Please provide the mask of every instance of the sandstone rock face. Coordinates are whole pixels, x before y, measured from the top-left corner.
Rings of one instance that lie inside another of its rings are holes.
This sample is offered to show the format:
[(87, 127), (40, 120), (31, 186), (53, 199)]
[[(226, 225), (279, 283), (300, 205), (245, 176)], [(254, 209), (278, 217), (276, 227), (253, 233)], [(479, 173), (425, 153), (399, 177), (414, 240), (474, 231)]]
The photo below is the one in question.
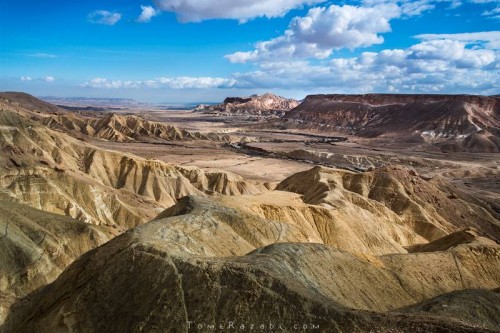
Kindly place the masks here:
[(25, 205), (0, 200), (0, 300), (0, 323), (5, 318), (9, 304), (19, 297), (25, 296), (29, 293), (55, 280), (66, 267), (84, 253), (105, 243), (118, 234), (117, 229), (89, 225), (64, 216), (49, 213), (32, 208)]
[(453, 144), (458, 145), (455, 149), (479, 152), (499, 152), (498, 139), (500, 135), (500, 99), (495, 97), (452, 95), (310, 95), (299, 106), (286, 114), (284, 118), (286, 126), (315, 129), (323, 131), (336, 131), (364, 137), (397, 137), (403, 140), (415, 141), (417, 135), (422, 141), (446, 143), (445, 149), (450, 150)]
[[(99, 248), (86, 254), (68, 268), (54, 283), (31, 295), (29, 299), (14, 305), (4, 326), (5, 332), (15, 332), (27, 327), (38, 332), (188, 331), (191, 325), (230, 325), (230, 321), (240, 324), (296, 323), (319, 326), (322, 332), (338, 332), (347, 330), (357, 332), (375, 331), (464, 332), (479, 330), (444, 318), (435, 319), (407, 314), (375, 313), (366, 310), (381, 311), (411, 304), (456, 289), (479, 286), (494, 288), (500, 279), (498, 245), (459, 246), (452, 251), (428, 254), (402, 255), (363, 258), (319, 244), (276, 244), (261, 248), (246, 255), (233, 257), (208, 257), (190, 253), (189, 249), (170, 251), (171, 242), (164, 241), (157, 236), (168, 234), (173, 221), (161, 220), (125, 233)], [(228, 238), (221, 239), (216, 235), (217, 242), (224, 247)], [(415, 267), (415, 261), (423, 265)]]
[(215, 106), (205, 106), (198, 109), (196, 111), (230, 113), (245, 114), (262, 114), (281, 113), (289, 111), (299, 105), (298, 101), (292, 99), (288, 99), (268, 93), (260, 96), (252, 96), (247, 98), (235, 97), (229, 97), (225, 99), (223, 103)]
[(228, 135), (221, 135), (213, 133), (204, 134), (197, 132), (191, 132), (157, 122), (149, 121), (137, 116), (109, 114), (101, 118), (79, 116), (72, 114), (56, 115), (40, 119), (43, 124), (51, 128), (65, 131), (71, 134), (89, 136), (109, 141), (120, 142), (151, 142), (191, 140), (202, 140), (225, 141), (229, 142), (236, 139)]

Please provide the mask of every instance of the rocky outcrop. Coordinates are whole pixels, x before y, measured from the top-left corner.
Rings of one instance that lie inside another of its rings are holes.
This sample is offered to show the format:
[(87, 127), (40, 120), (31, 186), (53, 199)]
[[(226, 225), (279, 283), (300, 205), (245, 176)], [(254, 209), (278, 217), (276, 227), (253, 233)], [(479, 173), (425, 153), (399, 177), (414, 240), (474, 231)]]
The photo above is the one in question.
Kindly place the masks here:
[[(118, 225), (123, 228), (128, 228), (145, 222), (153, 218), (164, 209), (176, 203), (177, 199), (190, 194), (203, 195), (256, 193), (267, 188), (249, 183), (234, 175), (223, 172), (211, 172), (206, 175), (199, 169), (183, 169), (160, 161), (141, 158), (133, 155), (104, 150), (72, 138), (65, 134), (51, 130), (25, 118), (21, 114), (5, 110), (0, 115), (0, 145), (2, 152), (0, 159), (0, 198), (22, 202), (36, 208), (73, 217), (81, 221), (98, 225)], [(205, 179), (202, 183), (196, 179)]]
[[(200, 218), (192, 221), (193, 231), (188, 233), (171, 219), (160, 219), (123, 234), (101, 247), (86, 254), (68, 268), (55, 282), (13, 305), (4, 325), (5, 333), (21, 331), (27, 327), (38, 332), (57, 332), (175, 331), (208, 331), (208, 325), (282, 325), (285, 330), (294, 330), (293, 325), (314, 325), (314, 329), (326, 332), (406, 331), (419, 332), (476, 332), (482, 329), (441, 316), (437, 317), (385, 312), (418, 302), (453, 290), (467, 288), (496, 288), (500, 279), (499, 246), (461, 247), (450, 252), (422, 253), (411, 255), (396, 255), (363, 258), (320, 244), (281, 243), (260, 248), (246, 255), (209, 257), (191, 251), (195, 250), (188, 241), (182, 249), (169, 239), (175, 230), (185, 236), (200, 234), (212, 223), (209, 219)], [(223, 248), (232, 241), (231, 237), (216, 234), (204, 245)]]
[(214, 113), (235, 114), (263, 115), (268, 114), (273, 114), (280, 115), (296, 107), (300, 103), (297, 101), (292, 99), (288, 99), (268, 93), (260, 96), (258, 95), (251, 96), (247, 98), (235, 97), (227, 97), (222, 104), (211, 106), (204, 106), (194, 110), (198, 111)]
[(0, 200), (0, 300), (0, 323), (4, 319), (9, 307), (17, 298), (25, 296), (29, 293), (55, 280), (66, 267), (84, 253), (105, 243), (118, 234), (118, 229), (89, 225), (68, 217), (49, 213), (35, 209), (25, 205)]
[(368, 170), (372, 170), (376, 168), (385, 166), (390, 163), (390, 159), (382, 157), (373, 157), (361, 155), (350, 155), (335, 153), (323, 152), (314, 150), (302, 149), (297, 149), (295, 150), (281, 153), (281, 156), (291, 159), (298, 160), (308, 161), (319, 164), (328, 165), (333, 165), (337, 167), (352, 170), (364, 171)]

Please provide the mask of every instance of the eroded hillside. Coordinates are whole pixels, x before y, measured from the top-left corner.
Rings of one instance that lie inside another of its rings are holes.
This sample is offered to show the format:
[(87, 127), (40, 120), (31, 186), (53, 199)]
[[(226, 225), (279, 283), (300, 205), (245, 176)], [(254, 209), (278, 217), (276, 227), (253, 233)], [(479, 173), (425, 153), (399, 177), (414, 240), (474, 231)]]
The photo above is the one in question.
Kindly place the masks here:
[(283, 97), (268, 93), (260, 96), (257, 95), (244, 98), (240, 97), (229, 97), (225, 99), (223, 103), (212, 106), (203, 105), (196, 108), (195, 111), (200, 111), (213, 113), (232, 114), (263, 115), (280, 115), (296, 107), (299, 103), (298, 101), (291, 99), (287, 99)]
[[(147, 121), (141, 117), (112, 115), (91, 117), (62, 112), (44, 104), (37, 109), (36, 99), (23, 96), (21, 102), (1, 100), (0, 127), (0, 268), (0, 323), (2, 332), (112, 332), (189, 331), (194, 329), (205, 331), (214, 325), (247, 324), (284, 325), (284, 331), (294, 330), (294, 324), (307, 325), (308, 330), (327, 332), (489, 332), (497, 330), (500, 310), (496, 304), (500, 278), (500, 215), (494, 198), (479, 196), (445, 176), (423, 177), (410, 167), (359, 159), (358, 163), (372, 163), (368, 171), (356, 172), (318, 166), (290, 175), (276, 184), (246, 180), (235, 174), (172, 164), (162, 161), (100, 148), (88, 142), (110, 142), (114, 144), (152, 141), (212, 140), (220, 142), (220, 137), (197, 137), (169, 125)], [(347, 162), (351, 156), (340, 156)]]
[(10, 305), (14, 302), (16, 298), (25, 296), (29, 293), (55, 280), (67, 266), (86, 252), (103, 244), (118, 234), (116, 229), (108, 227), (90, 225), (64, 216), (49, 213), (9, 201), (0, 200), (0, 323), (6, 316)]
[(203, 195), (216, 193), (232, 194), (255, 193), (268, 189), (262, 185), (247, 183), (240, 177), (222, 172), (205, 174), (201, 170), (194, 168), (183, 169), (160, 161), (140, 158), (133, 155), (104, 150), (42, 126), (14, 111), (5, 110), (0, 113), (0, 140), (2, 155), (0, 159), (1, 177), (1, 197), (26, 203), (36, 208), (73, 217), (87, 223), (119, 226), (125, 228), (137, 225), (153, 218), (164, 209), (174, 204), (178, 198), (191, 194)]
[(447, 151), (499, 152), (500, 120), (500, 99), (495, 97), (451, 95), (313, 95), (309, 96), (296, 108), (286, 114), (281, 124), (288, 127), (308, 128), (326, 132), (330, 131), (347, 133), (353, 135), (372, 138), (395, 138), (408, 142), (425, 142), (437, 144)]
[[(191, 252), (192, 247), (189, 243), (180, 250), (168, 236), (172, 229), (177, 229), (176, 223), (167, 219), (146, 224), (113, 240), (102, 247), (85, 255), (71, 266), (51, 285), (32, 295), (26, 304), (19, 304), (6, 320), (6, 327), (9, 332), (24, 327), (30, 327), (41, 332), (62, 331), (113, 331), (188, 330), (191, 324), (226, 325), (230, 322), (247, 323), (305, 323), (318, 326), (321, 331), (342, 331), (365, 332), (370, 330), (385, 331), (439, 332), (443, 331), (464, 332), (481, 331), (481, 324), (472, 327), (448, 318), (396, 313), (377, 313), (365, 311), (384, 311), (415, 303), (449, 291), (465, 288), (497, 288), (500, 277), (498, 268), (500, 247), (496, 243), (478, 238), (473, 244), (458, 244), (452, 249), (445, 252), (393, 255), (363, 258), (320, 244), (289, 243), (273, 244), (241, 256), (209, 257)], [(205, 239), (205, 245), (222, 247), (231, 242), (231, 237), (215, 235), (209, 240)], [(134, 312), (134, 316), (126, 316), (120, 320), (113, 320), (121, 314)], [(194, 233), (203, 233), (205, 229), (201, 226)], [(461, 318), (460, 312), (453, 317)], [(490, 323), (495, 318), (488, 317)]]

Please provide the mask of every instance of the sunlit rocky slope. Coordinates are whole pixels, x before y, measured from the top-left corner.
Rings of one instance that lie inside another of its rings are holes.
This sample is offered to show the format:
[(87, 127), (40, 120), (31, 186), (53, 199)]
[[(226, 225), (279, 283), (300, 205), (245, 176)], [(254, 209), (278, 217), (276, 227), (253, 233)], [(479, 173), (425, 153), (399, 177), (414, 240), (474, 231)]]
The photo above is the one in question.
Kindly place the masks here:
[(5, 318), (9, 306), (16, 298), (21, 297), (53, 281), (72, 262), (86, 252), (108, 241), (118, 234), (117, 230), (109, 227), (95, 226), (78, 221), (68, 217), (49, 213), (9, 201), (0, 200), (0, 322)]
[(211, 106), (205, 105), (198, 106), (195, 111), (209, 112), (213, 113), (234, 114), (261, 115), (266, 115), (273, 114), (280, 115), (296, 107), (299, 103), (297, 100), (289, 99), (269, 93), (261, 95), (255, 95), (248, 97), (229, 97), (225, 99), (223, 103)]
[(267, 190), (263, 185), (246, 182), (238, 176), (223, 172), (205, 173), (195, 168), (181, 168), (160, 161), (143, 159), (136, 156), (101, 149), (39, 124), (38, 120), (32, 120), (21, 110), (11, 110), (6, 108), (0, 112), (0, 141), (2, 152), (0, 159), (0, 197), (26, 203), (34, 207), (51, 212), (67, 215), (85, 222), (100, 225), (117, 225), (126, 228), (148, 221), (164, 209), (174, 204), (177, 199), (189, 194), (204, 195), (217, 193), (228, 194), (252, 194)]

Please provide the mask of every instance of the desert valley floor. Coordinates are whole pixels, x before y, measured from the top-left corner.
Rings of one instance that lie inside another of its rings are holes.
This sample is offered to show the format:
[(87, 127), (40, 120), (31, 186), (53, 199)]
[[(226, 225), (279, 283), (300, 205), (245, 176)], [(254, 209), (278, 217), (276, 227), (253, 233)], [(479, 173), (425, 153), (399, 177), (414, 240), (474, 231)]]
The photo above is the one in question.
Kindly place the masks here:
[(291, 332), (499, 332), (500, 324), (500, 98), (480, 96), (397, 95), (313, 95), (300, 103), (268, 94), (244, 99), (232, 98), (217, 106), (201, 106), (193, 110), (64, 108), (22, 93), (0, 93), (0, 332), (195, 332), (230, 331)]

